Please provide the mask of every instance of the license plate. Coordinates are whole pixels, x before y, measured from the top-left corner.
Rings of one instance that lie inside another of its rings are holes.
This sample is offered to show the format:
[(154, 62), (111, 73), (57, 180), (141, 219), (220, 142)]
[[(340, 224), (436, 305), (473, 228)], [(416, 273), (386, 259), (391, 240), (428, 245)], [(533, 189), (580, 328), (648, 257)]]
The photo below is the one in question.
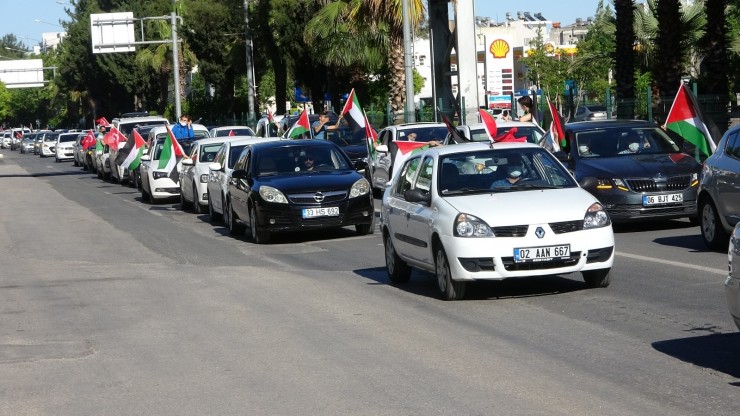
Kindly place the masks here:
[(546, 261), (555, 259), (568, 258), (570, 257), (570, 245), (565, 245), (543, 246), (539, 247), (517, 248), (514, 249), (514, 258), (515, 262), (533, 262)]
[(323, 208), (307, 208), (302, 210), (302, 216), (305, 220), (305, 218), (310, 218), (326, 216), (339, 216), (339, 207), (325, 207)]
[(683, 202), (683, 197), (682, 193), (678, 193), (674, 194), (654, 195), (643, 195), (642, 199), (644, 207), (645, 206), (663, 204), (679, 203)]

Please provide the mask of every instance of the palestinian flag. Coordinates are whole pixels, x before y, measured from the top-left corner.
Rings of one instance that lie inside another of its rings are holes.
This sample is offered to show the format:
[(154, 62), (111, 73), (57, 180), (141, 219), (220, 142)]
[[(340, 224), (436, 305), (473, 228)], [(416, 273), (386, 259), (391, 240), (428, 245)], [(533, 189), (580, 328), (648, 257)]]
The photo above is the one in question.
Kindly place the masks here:
[(378, 136), (376, 131), (372, 127), (366, 114), (363, 109), (363, 117), (365, 125), (365, 131), (367, 147), (369, 157), (371, 161), (376, 160), (376, 156), (377, 154), (375, 149), (378, 143)]
[(665, 128), (678, 134), (686, 140), (694, 145), (697, 151), (696, 156), (698, 160), (704, 159), (713, 153), (716, 149), (716, 145), (713, 140), (707, 126), (702, 119), (699, 108), (693, 95), (688, 89), (686, 84), (682, 83), (679, 89), (666, 119)]
[(437, 107), (437, 111), (447, 128), (454, 143), (465, 143), (471, 141), (466, 139), (465, 139), (455, 127), (452, 122), (447, 115), (442, 112)]
[(354, 89), (352, 89), (350, 93), (343, 109), (340, 115), (346, 119), (353, 131), (366, 128), (364, 113), (359, 103)]
[(431, 147), (430, 143), (413, 141), (393, 141), (393, 143), (398, 149), (395, 154), (392, 167), (391, 178), (398, 172), (408, 158)]
[(135, 169), (139, 166), (142, 153), (145, 146), (145, 141), (135, 128), (132, 133), (133, 137), (133, 140), (128, 140), (124, 146), (119, 151), (114, 162), (118, 165), (126, 169), (131, 170)]
[(166, 172), (171, 180), (176, 183), (178, 182), (178, 173), (177, 166), (180, 160), (184, 156), (184, 152), (171, 130), (169, 126), (166, 126), (167, 132), (160, 156), (157, 170)]
[(87, 133), (87, 135), (79, 142), (82, 146), (83, 150), (88, 150), (88, 149), (96, 144), (96, 140), (95, 135), (92, 129)]
[(287, 138), (294, 138), (299, 136), (310, 131), (311, 129), (310, 125), (307, 111), (304, 109), (296, 123), (291, 127), (287, 133)]
[(550, 127), (550, 141), (547, 143), (549, 147), (552, 147), (552, 152), (556, 152), (566, 147), (566, 140), (563, 125), (563, 121), (555, 106), (548, 97), (547, 100), (552, 120)]

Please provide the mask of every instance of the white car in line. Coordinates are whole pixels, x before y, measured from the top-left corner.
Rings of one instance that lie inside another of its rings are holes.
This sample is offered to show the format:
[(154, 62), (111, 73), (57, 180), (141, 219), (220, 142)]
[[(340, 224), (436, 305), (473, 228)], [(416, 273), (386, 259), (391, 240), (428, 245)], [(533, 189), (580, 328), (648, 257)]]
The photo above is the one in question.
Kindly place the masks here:
[(44, 133), (39, 145), (39, 149), (38, 149), (40, 157), (50, 157), (55, 155), (55, 147), (57, 138), (60, 133), (52, 132)]
[(471, 143), (431, 148), (407, 159), (383, 195), (381, 207), (381, 228), (384, 241), (386, 268), (392, 282), (401, 283), (409, 279), (412, 266), (435, 273), (442, 299), (455, 300), (463, 297), (468, 282), (581, 272), (588, 288), (609, 286), (615, 246), (611, 221), (605, 209), (594, 196), (582, 188), (555, 157), (542, 147), (527, 143), (498, 143), (494, 145)]
[(242, 136), (223, 136), (197, 140), (193, 145), (189, 158), (183, 158), (179, 176), (181, 209), (185, 210), (192, 207), (195, 213), (199, 214), (204, 212), (207, 206), (208, 202), (207, 186), (209, 178), (209, 170), (208, 166), (213, 162), (222, 144), (227, 141), (232, 141), (242, 139)]
[(224, 126), (212, 128), (209, 132), (210, 137), (217, 137), (232, 136), (230, 137), (239, 136), (254, 136), (255, 134), (251, 128), (247, 126)]
[(212, 223), (218, 222), (222, 219), (224, 211), (224, 203), (228, 189), (228, 182), (232, 171), (237, 159), (246, 145), (269, 141), (282, 140), (278, 137), (268, 138), (264, 138), (256, 137), (239, 137), (235, 140), (224, 142), (216, 153), (213, 163), (208, 165), (209, 171), (209, 176), (207, 186), (207, 195), (209, 218)]
[[(168, 119), (160, 116), (136, 116), (134, 117), (123, 117), (113, 119), (111, 123), (118, 130), (128, 139), (132, 139), (132, 132), (134, 128), (139, 127), (153, 125), (160, 126), (169, 125)], [(111, 172), (110, 177), (112, 181), (116, 181), (122, 183), (129, 179), (128, 174), (122, 166), (111, 163)], [(126, 143), (119, 143), (118, 147), (110, 149), (109, 161), (114, 162), (117, 156), (119, 148), (124, 146)], [(138, 115), (138, 113), (133, 114)]]
[(62, 133), (57, 136), (56, 142), (54, 146), (55, 157), (55, 161), (58, 162), (65, 160), (74, 159), (74, 147), (75, 141), (79, 136), (81, 132), (71, 132), (67, 133)]
[[(170, 178), (167, 172), (160, 171), (158, 167), (163, 145), (167, 134), (167, 130), (165, 126), (157, 126), (150, 131), (147, 139), (148, 149), (142, 157), (139, 172), (141, 183), (141, 191), (143, 200), (155, 203), (161, 200), (177, 196), (180, 194), (179, 177)], [(183, 149), (184, 154), (190, 154), (191, 148), (197, 140), (210, 137), (207, 129), (203, 126), (199, 124), (192, 124), (195, 136), (194, 140), (178, 140), (178, 142)], [(178, 172), (182, 169), (181, 160), (177, 167)]]

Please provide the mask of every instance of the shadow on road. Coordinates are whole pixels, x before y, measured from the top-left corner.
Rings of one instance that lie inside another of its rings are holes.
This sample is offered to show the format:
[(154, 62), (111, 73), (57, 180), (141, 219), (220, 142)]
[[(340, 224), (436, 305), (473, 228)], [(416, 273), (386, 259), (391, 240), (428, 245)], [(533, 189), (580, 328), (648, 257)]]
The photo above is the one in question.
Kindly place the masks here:
[(711, 334), (702, 336), (654, 342), (652, 346), (658, 351), (688, 363), (701, 367), (715, 370), (740, 379), (740, 359), (738, 359), (738, 351), (740, 351), (740, 333), (730, 333), (728, 334)]
[(688, 220), (658, 220), (647, 222), (640, 221), (618, 224), (614, 224), (613, 227), (615, 233), (624, 233), (647, 232), (676, 229), (683, 229), (697, 227), (697, 235), (699, 232), (698, 227), (690, 224)]
[(666, 246), (682, 248), (692, 250), (689, 252), (705, 252), (709, 251), (703, 241), (701, 235), (698, 233), (694, 235), (687, 235), (664, 237), (652, 239), (655, 243)]
[[(464, 300), (514, 299), (562, 294), (586, 289), (585, 283), (580, 280), (580, 274), (573, 274), (571, 279), (558, 276), (550, 276), (507, 279), (500, 281), (480, 281), (469, 283)], [(429, 297), (439, 297), (436, 278), (434, 274), (413, 269), (410, 280), (406, 283), (400, 284), (393, 284), (389, 279), (385, 267), (353, 270), (355, 274), (377, 282), (376, 284), (381, 284), (393, 286), (412, 294)]]
[(0, 178), (19, 178), (40, 177), (66, 176), (75, 176), (80, 174), (80, 172), (45, 172), (43, 173), (37, 173), (15, 174), (0, 174)]

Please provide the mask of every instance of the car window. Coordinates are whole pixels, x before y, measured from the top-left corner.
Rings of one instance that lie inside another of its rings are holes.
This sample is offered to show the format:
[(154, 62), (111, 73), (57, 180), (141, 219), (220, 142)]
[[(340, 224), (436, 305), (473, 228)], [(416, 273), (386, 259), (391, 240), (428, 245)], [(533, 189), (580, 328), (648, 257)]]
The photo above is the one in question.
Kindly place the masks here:
[(432, 157), (428, 156), (423, 160), (415, 185), (415, 187), (423, 192), (428, 195), (430, 191), (433, 174), (434, 160)]
[(424, 126), (426, 127), (411, 128), (407, 128), (398, 132), (397, 140), (405, 141), (409, 140), (409, 135), (414, 134), (416, 135), (415, 141), (419, 142), (440, 141), (441, 143), (448, 134), (448, 130), (445, 126), (439, 127), (434, 127)]
[(226, 150), (226, 145), (222, 144), (217, 152), (217, 153), (214, 158), (214, 163), (219, 163), (223, 165), (224, 157)]
[(200, 146), (200, 150), (199, 161), (209, 163), (214, 161), (217, 153), (221, 146), (221, 143), (216, 143), (210, 144)]
[(597, 158), (623, 156), (639, 153), (644, 154), (663, 154), (680, 152), (680, 148), (663, 130), (656, 126), (623, 127), (599, 128), (575, 132), (576, 149), (580, 158)]
[(728, 136), (726, 143), (725, 152), (729, 157), (736, 159), (740, 159), (740, 135), (737, 131)]
[(420, 157), (415, 157), (408, 160), (401, 169), (401, 172), (398, 180), (394, 188), (393, 193), (396, 196), (402, 198), (405, 191), (411, 189), (413, 180), (418, 168), (420, 160)]
[(238, 136), (254, 136), (254, 132), (249, 128), (236, 128), (232, 129), (227, 129), (219, 130), (215, 131), (215, 136), (213, 137), (231, 136), (232, 134)]
[(148, 121), (140, 121), (133, 123), (120, 123), (117, 128), (121, 132), (128, 137), (134, 128), (138, 127), (149, 126), (166, 125), (168, 122), (165, 120), (150, 120)]
[(246, 146), (247, 145), (240, 145), (238, 146), (231, 146), (230, 151), (228, 163), (228, 168), (233, 169), (241, 153)]
[(234, 170), (244, 170), (246, 166), (246, 161), (247, 161), (250, 150), (251, 149), (245, 147), (239, 155), (237, 160), (235, 164), (234, 165)]
[[(538, 144), (544, 135), (540, 129), (534, 126), (498, 126), (497, 135), (501, 135), (509, 132), (513, 128), (517, 129), (513, 136), (517, 137), (525, 137), (528, 143)], [(471, 130), (472, 141), (481, 142), (485, 142), (490, 140), (488, 134), (485, 129), (482, 128)]]

